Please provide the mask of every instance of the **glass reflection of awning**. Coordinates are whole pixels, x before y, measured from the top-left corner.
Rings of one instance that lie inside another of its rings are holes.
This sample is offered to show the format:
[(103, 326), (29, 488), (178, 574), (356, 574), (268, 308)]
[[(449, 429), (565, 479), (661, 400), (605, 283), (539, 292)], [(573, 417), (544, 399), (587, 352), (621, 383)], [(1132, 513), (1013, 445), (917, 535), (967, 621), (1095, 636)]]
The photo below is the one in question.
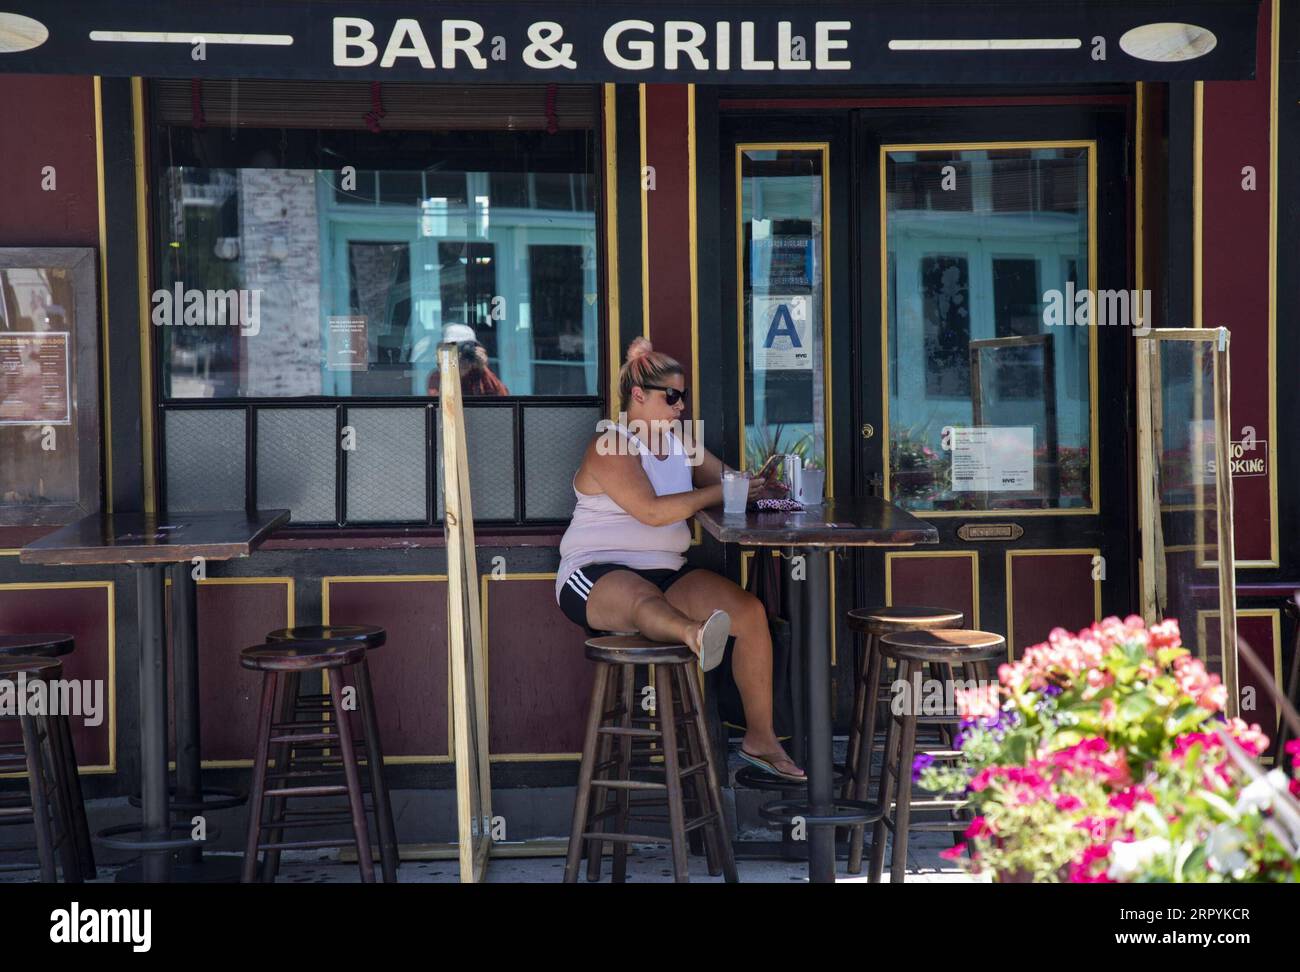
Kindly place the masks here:
[(215, 4), (207, 0), (116, 0), (111, 5), (98, 0), (7, 0), (0, 14), (0, 71), (192, 78), (285, 78), (477, 82), (799, 84), (957, 83), (1006, 84), (1248, 79), (1254, 76), (1259, 0), (1083, 0), (1062, 4), (1038, 0), (876, 0), (872, 2), (713, 2), (612, 0), (598, 5), (585, 0), (493, 0), (440, 4), (354, 0), (275, 0)]

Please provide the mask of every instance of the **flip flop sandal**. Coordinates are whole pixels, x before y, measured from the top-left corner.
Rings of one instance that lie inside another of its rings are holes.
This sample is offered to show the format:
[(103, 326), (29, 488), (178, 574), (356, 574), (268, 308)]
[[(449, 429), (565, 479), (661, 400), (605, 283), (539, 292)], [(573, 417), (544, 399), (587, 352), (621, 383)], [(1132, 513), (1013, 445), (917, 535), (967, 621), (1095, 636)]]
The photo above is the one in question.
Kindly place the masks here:
[(738, 751), (740, 758), (756, 768), (781, 779), (799, 783), (807, 783), (806, 775), (795, 775), (778, 770), (774, 762), (764, 757), (755, 755), (748, 752), (741, 746)]
[(727, 640), (730, 634), (730, 617), (724, 610), (715, 610), (701, 626), (698, 632), (699, 656), (703, 672), (711, 671), (720, 665), (724, 657)]

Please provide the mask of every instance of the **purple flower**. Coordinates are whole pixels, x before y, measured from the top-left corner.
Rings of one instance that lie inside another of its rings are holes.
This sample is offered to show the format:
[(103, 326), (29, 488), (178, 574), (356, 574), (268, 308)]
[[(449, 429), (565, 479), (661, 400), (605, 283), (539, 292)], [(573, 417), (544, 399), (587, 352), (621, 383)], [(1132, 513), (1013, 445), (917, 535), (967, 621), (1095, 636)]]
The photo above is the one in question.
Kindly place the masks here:
[(912, 767), (912, 782), (919, 783), (922, 772), (934, 763), (934, 757), (926, 753), (920, 753), (915, 755)]

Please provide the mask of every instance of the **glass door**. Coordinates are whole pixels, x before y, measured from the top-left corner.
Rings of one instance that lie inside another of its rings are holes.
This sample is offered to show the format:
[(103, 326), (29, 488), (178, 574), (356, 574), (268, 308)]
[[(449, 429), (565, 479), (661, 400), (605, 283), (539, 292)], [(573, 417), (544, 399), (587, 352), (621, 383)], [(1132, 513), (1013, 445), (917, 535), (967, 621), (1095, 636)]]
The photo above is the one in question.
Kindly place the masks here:
[(1130, 519), (1132, 489), (1127, 378), (1135, 323), (1141, 325), (1146, 305), (1129, 292), (1122, 115), (1113, 118), (1071, 110), (1013, 114), (972, 109), (905, 121), (863, 111), (855, 117), (859, 196), (860, 362), (860, 478), (893, 502), (938, 526), (939, 548), (863, 554), (859, 566), (859, 594), (868, 602), (931, 604), (965, 610), (968, 625), (1004, 633), (1014, 654), (1045, 637), (1054, 626), (1077, 630), (1105, 614), (1136, 609)]

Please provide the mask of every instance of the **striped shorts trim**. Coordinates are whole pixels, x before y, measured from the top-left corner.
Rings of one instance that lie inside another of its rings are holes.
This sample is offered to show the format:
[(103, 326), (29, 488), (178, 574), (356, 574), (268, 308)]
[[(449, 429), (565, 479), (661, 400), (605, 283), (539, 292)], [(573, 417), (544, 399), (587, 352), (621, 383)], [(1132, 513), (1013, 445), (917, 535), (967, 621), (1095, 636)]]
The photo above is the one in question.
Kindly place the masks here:
[(689, 564), (676, 569), (640, 569), (613, 563), (588, 564), (573, 571), (560, 589), (559, 605), (565, 616), (594, 635), (602, 633), (588, 626), (586, 606), (588, 598), (596, 582), (605, 574), (613, 571), (628, 570), (650, 581), (662, 591), (666, 591), (680, 578), (693, 570), (702, 569)]

